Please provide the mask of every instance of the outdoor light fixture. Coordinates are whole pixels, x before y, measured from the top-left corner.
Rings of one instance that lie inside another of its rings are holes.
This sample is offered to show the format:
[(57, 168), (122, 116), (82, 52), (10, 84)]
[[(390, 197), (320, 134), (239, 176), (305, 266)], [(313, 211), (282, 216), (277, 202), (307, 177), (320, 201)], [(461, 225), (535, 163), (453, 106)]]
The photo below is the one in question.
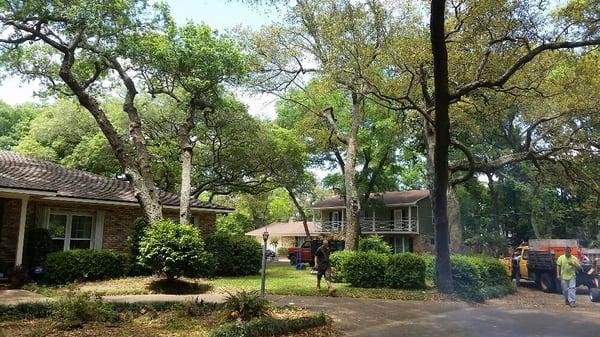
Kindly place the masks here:
[(261, 297), (265, 299), (265, 288), (266, 268), (266, 256), (267, 242), (269, 235), (268, 230), (267, 232), (266, 228), (262, 235), (263, 241), (264, 241), (262, 255), (262, 262), (261, 283)]

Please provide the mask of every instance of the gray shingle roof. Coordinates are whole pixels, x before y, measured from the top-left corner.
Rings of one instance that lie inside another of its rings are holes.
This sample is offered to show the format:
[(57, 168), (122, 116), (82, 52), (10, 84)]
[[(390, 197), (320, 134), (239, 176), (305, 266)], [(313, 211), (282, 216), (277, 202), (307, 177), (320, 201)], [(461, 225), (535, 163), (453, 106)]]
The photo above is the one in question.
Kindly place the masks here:
[[(54, 192), (58, 197), (77, 198), (95, 200), (138, 203), (129, 182), (97, 175), (87, 172), (70, 168), (54, 163), (8, 151), (0, 151), (0, 188), (8, 188)], [(160, 191), (159, 195), (163, 205), (174, 206), (179, 206), (179, 196), (173, 193)], [(192, 200), (191, 206), (195, 208), (204, 208), (227, 211), (232, 209), (210, 203)]]
[[(429, 190), (408, 190), (404, 191), (398, 191), (378, 193), (374, 193), (370, 195), (370, 202), (380, 202), (386, 206), (412, 204), (416, 203), (416, 202), (429, 196)], [(336, 196), (314, 203), (311, 208), (342, 208), (346, 205), (344, 199), (340, 196)]]

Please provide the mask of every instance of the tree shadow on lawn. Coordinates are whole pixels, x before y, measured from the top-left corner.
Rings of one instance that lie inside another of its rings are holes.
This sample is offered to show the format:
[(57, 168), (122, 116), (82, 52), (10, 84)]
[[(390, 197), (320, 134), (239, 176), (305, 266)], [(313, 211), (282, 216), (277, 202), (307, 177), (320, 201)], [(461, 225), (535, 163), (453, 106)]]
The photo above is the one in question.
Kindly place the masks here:
[(189, 282), (184, 280), (178, 279), (161, 279), (150, 282), (148, 287), (153, 293), (160, 294), (189, 295), (187, 294), (200, 294), (205, 293), (211, 290), (211, 285), (207, 284), (202, 284), (195, 282)]

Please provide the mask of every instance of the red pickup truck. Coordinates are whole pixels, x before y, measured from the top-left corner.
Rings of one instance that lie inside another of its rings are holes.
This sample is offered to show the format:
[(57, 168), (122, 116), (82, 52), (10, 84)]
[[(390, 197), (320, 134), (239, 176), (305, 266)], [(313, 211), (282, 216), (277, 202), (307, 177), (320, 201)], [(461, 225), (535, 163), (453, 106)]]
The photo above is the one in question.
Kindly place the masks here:
[[(322, 240), (314, 240), (310, 241), (306, 241), (299, 247), (288, 247), (288, 256), (291, 265), (296, 265), (298, 261), (297, 262), (298, 251), (300, 251), (300, 258), (301, 258), (299, 262), (304, 263), (309, 263), (310, 267), (314, 266), (314, 253), (317, 249), (322, 244)], [(329, 240), (329, 245), (332, 253), (333, 252), (344, 249), (345, 242), (342, 240)]]
[[(299, 247), (288, 247), (288, 255), (291, 265), (296, 265), (298, 261), (297, 260), (298, 252), (300, 249), (300, 255), (301, 257), (300, 262), (305, 263), (309, 263), (310, 266), (313, 266), (314, 264), (313, 254), (311, 248), (311, 241), (306, 241)], [(320, 245), (320, 241), (318, 244)]]

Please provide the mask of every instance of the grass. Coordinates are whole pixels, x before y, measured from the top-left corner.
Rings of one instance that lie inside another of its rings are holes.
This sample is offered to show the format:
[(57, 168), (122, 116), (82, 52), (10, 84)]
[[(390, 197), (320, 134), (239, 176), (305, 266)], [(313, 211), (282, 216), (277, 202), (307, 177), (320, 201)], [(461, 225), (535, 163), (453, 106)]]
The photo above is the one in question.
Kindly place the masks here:
[[(274, 263), (267, 266), (266, 287), (268, 294), (277, 295), (328, 296), (324, 281), (322, 282), (323, 290), (319, 291), (316, 288), (316, 275), (310, 274), (309, 269), (297, 270), (288, 264)], [(131, 295), (165, 293), (165, 287), (158, 287), (154, 286), (160, 280), (155, 277), (129, 277), (120, 279), (80, 283), (76, 285), (80, 290), (99, 293), (105, 295)], [(436, 289), (416, 290), (405, 290), (382, 288), (355, 288), (346, 283), (336, 283), (337, 295), (343, 297), (392, 299), (407, 300), (431, 300), (440, 298)], [(261, 275), (255, 275), (239, 277), (220, 277), (212, 279), (181, 279), (189, 284), (196, 284), (186, 288), (197, 289), (199, 294), (206, 291), (213, 293), (235, 292), (241, 290), (260, 290)], [(54, 297), (66, 292), (67, 287), (54, 287), (39, 285), (28, 285), (27, 289), (41, 294), (45, 296)]]

